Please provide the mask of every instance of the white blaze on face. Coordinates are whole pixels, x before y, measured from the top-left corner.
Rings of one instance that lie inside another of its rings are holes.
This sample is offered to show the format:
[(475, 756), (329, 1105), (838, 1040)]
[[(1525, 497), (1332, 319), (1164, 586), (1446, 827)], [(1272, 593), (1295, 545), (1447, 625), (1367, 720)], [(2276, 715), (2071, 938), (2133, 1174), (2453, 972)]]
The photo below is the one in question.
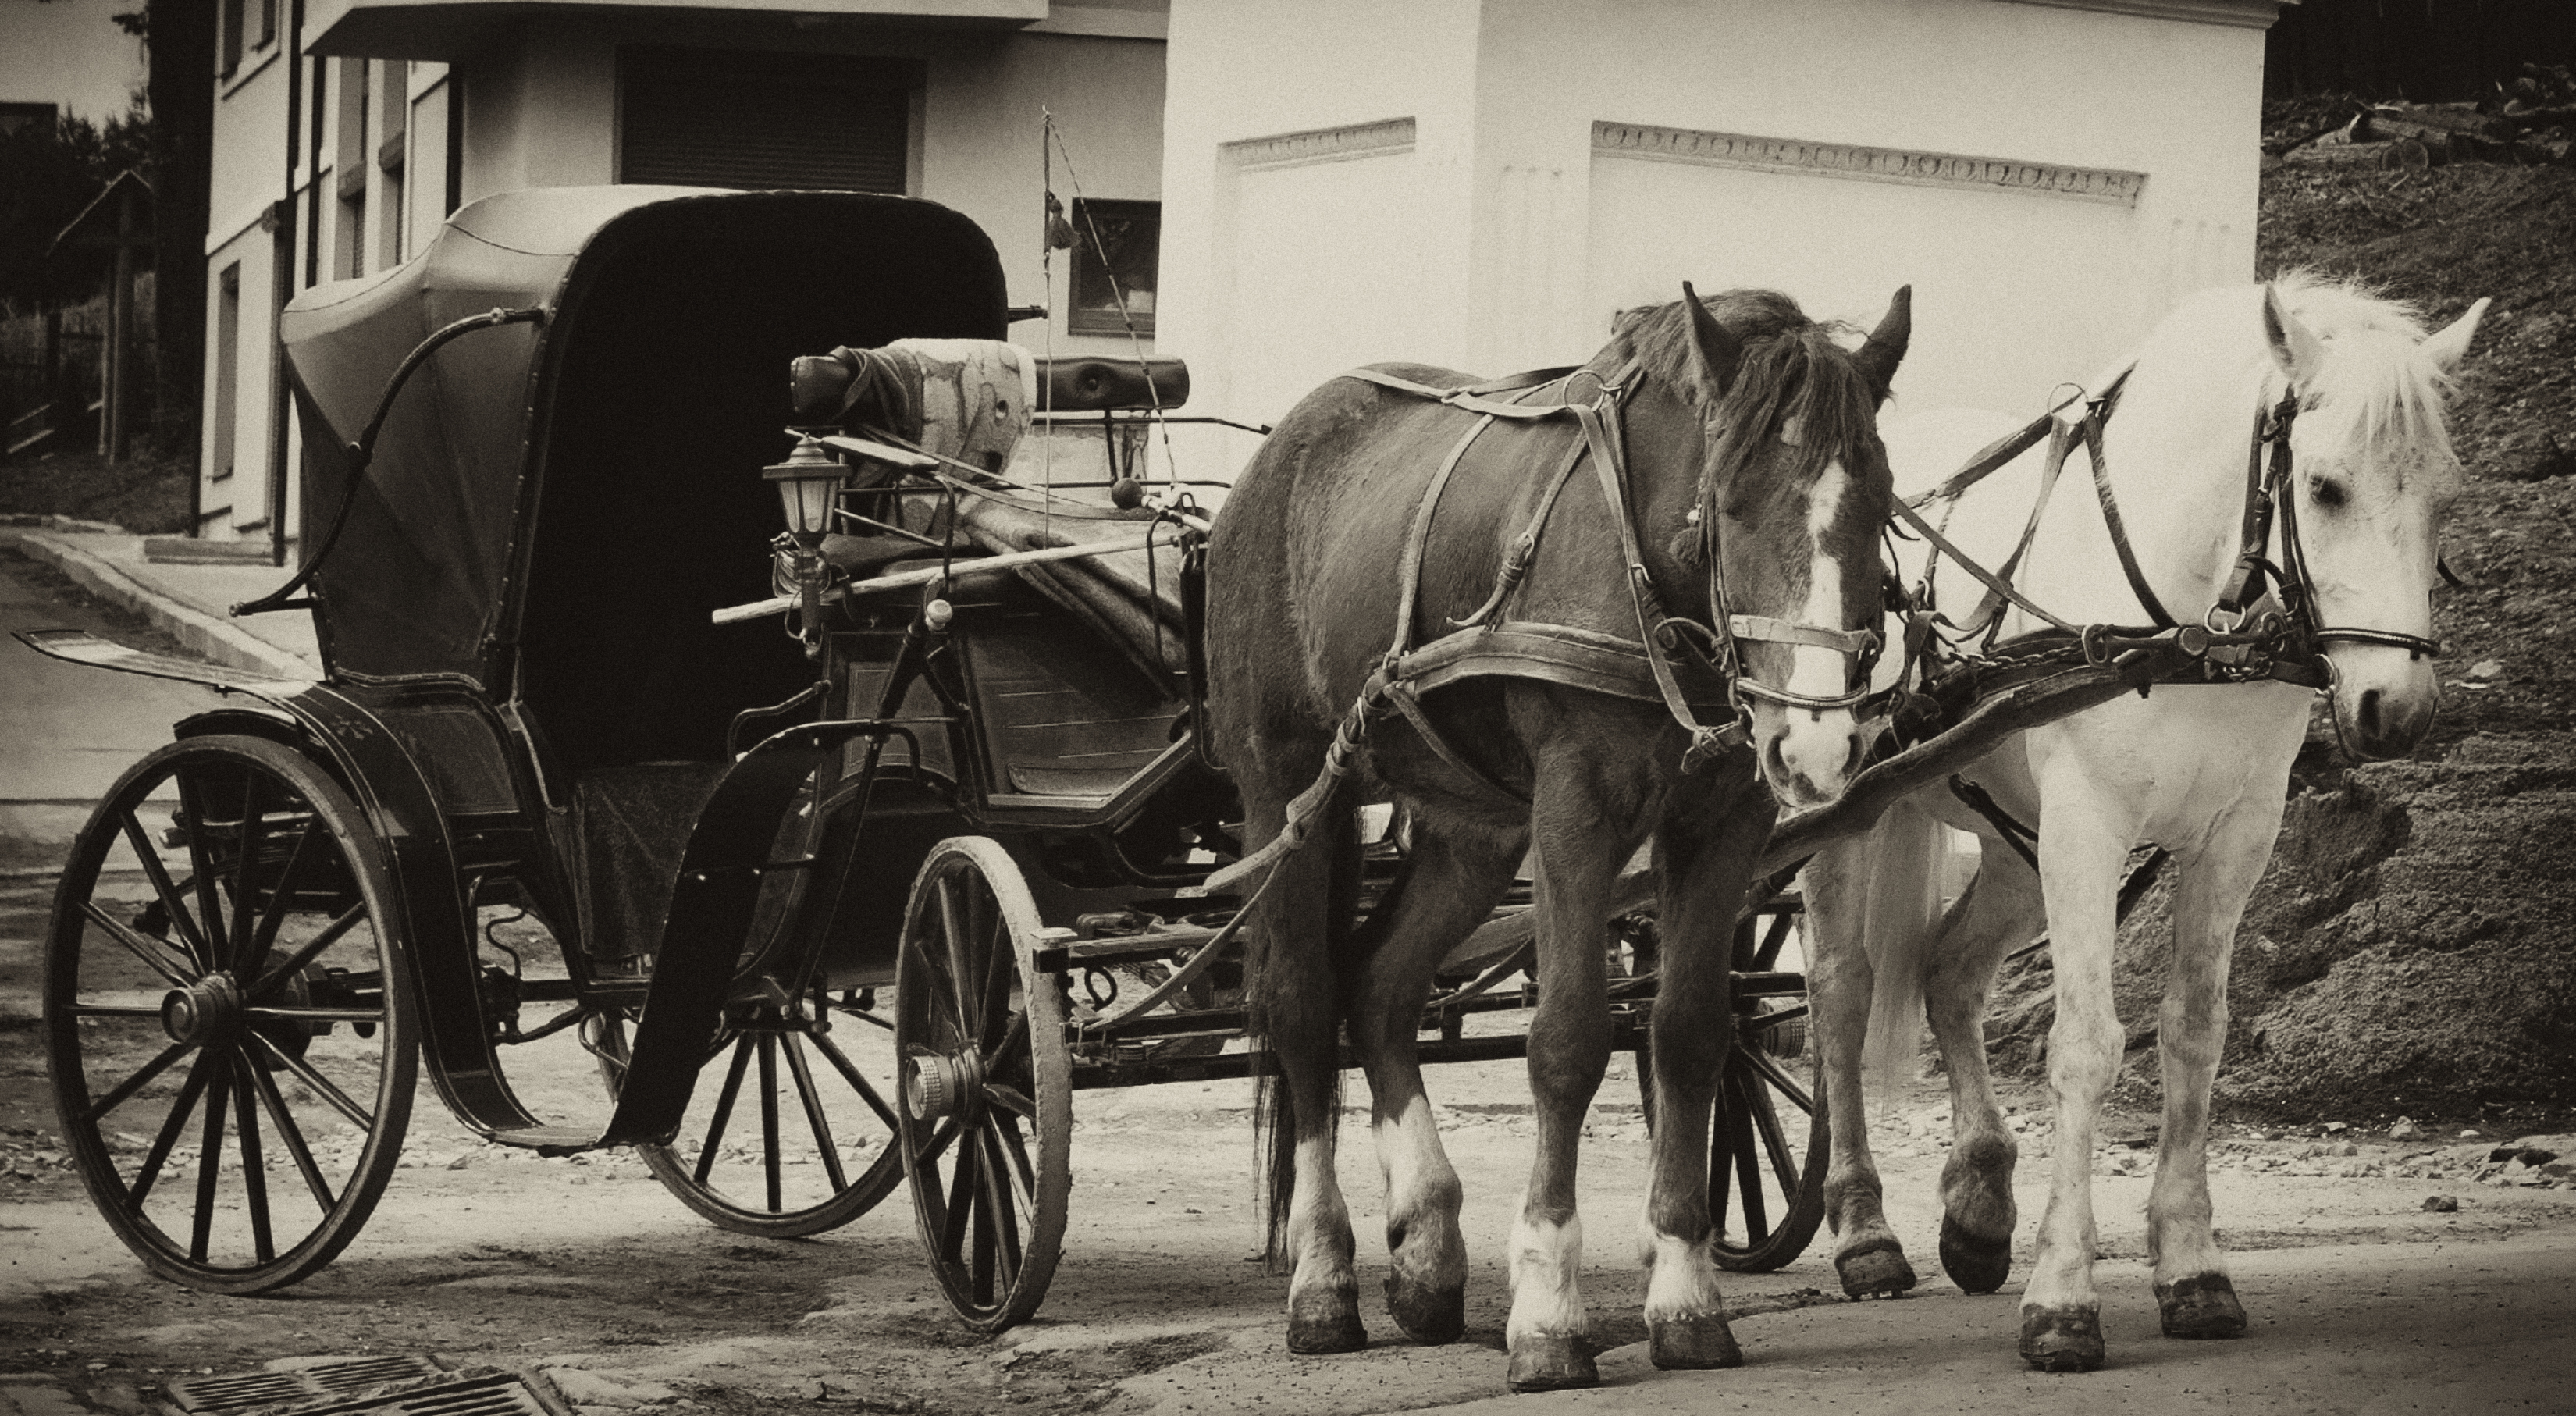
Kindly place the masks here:
[[(1843, 590), (1840, 565), (1826, 553), (1824, 544), (1835, 523), (1851, 479), (1839, 460), (1829, 464), (1812, 489), (1806, 524), (1812, 551), (1808, 596), (1797, 621), (1812, 626), (1835, 628), (1841, 626)], [(1815, 645), (1798, 645), (1794, 647), (1793, 672), (1787, 689), (1812, 697), (1832, 697), (1845, 693), (1849, 659), (1835, 650)]]

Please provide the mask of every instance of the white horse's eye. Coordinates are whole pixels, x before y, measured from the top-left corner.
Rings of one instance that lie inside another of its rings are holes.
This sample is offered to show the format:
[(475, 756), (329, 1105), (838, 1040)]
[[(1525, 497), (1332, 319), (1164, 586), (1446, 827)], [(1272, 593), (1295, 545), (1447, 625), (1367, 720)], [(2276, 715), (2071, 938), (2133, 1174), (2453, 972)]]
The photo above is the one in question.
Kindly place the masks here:
[(2309, 483), (2311, 500), (2318, 507), (2329, 510), (2339, 509), (2348, 501), (2348, 494), (2343, 482), (2323, 477), (2311, 478)]

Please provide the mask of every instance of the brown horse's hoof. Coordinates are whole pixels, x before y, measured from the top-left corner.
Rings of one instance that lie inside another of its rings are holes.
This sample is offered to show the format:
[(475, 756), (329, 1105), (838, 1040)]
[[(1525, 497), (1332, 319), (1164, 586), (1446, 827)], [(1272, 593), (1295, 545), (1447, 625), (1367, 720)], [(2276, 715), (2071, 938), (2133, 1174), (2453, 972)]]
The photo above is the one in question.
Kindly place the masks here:
[(1835, 1255), (1835, 1263), (1842, 1287), (1847, 1296), (1856, 1300), (1877, 1297), (1895, 1297), (1911, 1290), (1917, 1283), (1916, 1275), (1898, 1242), (1886, 1238), (1856, 1250)]
[(2011, 1235), (1990, 1239), (1972, 1234), (1946, 1214), (1940, 1231), (1939, 1258), (1944, 1273), (1963, 1291), (1970, 1294), (1992, 1293), (2002, 1287), (2010, 1273)]
[(2247, 1327), (2246, 1315), (2226, 1274), (2211, 1273), (2182, 1278), (2171, 1284), (2155, 1284), (2164, 1336), (2176, 1338), (2241, 1338)]
[(1688, 1315), (1650, 1322), (1650, 1357), (1655, 1368), (1669, 1370), (1721, 1369), (1742, 1366), (1744, 1356), (1722, 1312)]
[(2073, 1308), (2023, 1309), (2019, 1346), (2019, 1355), (2035, 1369), (2053, 1373), (2094, 1371), (2103, 1364), (2105, 1351), (2097, 1310)]
[(1287, 1347), (1292, 1354), (1315, 1355), (1350, 1352), (1364, 1349), (1369, 1341), (1359, 1315), (1355, 1290), (1337, 1289), (1314, 1294), (1303, 1303), (1292, 1303), (1288, 1324)]
[(1582, 1339), (1572, 1335), (1532, 1334), (1512, 1343), (1509, 1356), (1508, 1383), (1511, 1392), (1524, 1393), (1587, 1388), (1599, 1385), (1598, 1371), (1592, 1355), (1584, 1349)]
[(1464, 1286), (1445, 1289), (1410, 1283), (1391, 1277), (1385, 1281), (1389, 1313), (1406, 1336), (1419, 1345), (1441, 1345), (1459, 1340), (1464, 1330)]

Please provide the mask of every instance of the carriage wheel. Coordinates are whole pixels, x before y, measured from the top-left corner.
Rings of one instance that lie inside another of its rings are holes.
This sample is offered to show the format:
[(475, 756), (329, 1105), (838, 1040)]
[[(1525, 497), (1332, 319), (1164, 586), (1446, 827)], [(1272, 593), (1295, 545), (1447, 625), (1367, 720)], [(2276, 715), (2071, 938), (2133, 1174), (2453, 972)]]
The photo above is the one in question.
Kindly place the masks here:
[(895, 1043), (901, 1060), (900, 1145), (924, 1248), (952, 1306), (971, 1328), (996, 1333), (1033, 1314), (1042, 1300), (1059, 1256), (1069, 1191), (1070, 1061), (1064, 1037), (1065, 1003), (1053, 978), (1032, 974), (1028, 964), (1042, 925), (1019, 870), (999, 844), (986, 837), (945, 840), (930, 853), (909, 897), (898, 962)]
[[(1722, 1067), (1711, 1134), (1710, 1195), (1717, 1263), (1731, 1272), (1770, 1272), (1791, 1263), (1811, 1241), (1824, 1215), (1823, 1187), (1830, 1145), (1821, 1072), (1812, 1093), (1798, 1082), (1790, 1068), (1805, 1049), (1808, 1008), (1802, 999), (1785, 1008), (1777, 998), (1739, 999), (1734, 1040)], [(1747, 917), (1738, 927), (1731, 966), (1738, 972), (1774, 971), (1796, 917), (1785, 911)]]
[(150, 754), (123, 775), (77, 838), (59, 886), (43, 970), (44, 1023), (60, 1125), (89, 1193), (114, 1231), (158, 1274), (202, 1290), (247, 1295), (291, 1284), (330, 1262), (365, 1224), (397, 1162), (417, 1070), (415, 1003), (400, 972), (392, 887), (370, 830), (350, 796), (301, 753), (261, 738), (210, 736), (180, 741)]
[[(729, 1231), (770, 1238), (806, 1237), (840, 1227), (875, 1207), (903, 1177), (895, 1145), (893, 1020), (871, 989), (817, 991), (791, 1008), (766, 1000), (730, 1016), (712, 1046), (682, 1123), (672, 1143), (633, 1148), (652, 1174), (687, 1207)], [(596, 1047), (614, 1093), (622, 1076), (628, 1041), (625, 1019), (608, 1019)]]

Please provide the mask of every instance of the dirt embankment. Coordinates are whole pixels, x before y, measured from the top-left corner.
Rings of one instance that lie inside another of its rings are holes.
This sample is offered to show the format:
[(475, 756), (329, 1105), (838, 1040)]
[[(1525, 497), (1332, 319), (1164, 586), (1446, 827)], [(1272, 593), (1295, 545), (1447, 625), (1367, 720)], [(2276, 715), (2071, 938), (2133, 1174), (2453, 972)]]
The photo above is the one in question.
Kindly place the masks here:
[[(2450, 412), (2468, 482), (2444, 529), (2445, 558), (2467, 584), (2436, 593), (2445, 703), (2435, 731), (2408, 761), (2353, 766), (2320, 738), (2303, 757), (2280, 845), (2239, 932), (2222, 1098), (2249, 1112), (2352, 1120), (2510, 1115), (2537, 1125), (2576, 1102), (2576, 707), (2576, 338), (2576, 169), (2467, 164), (2422, 171), (2317, 172), (2282, 166), (2265, 174), (2258, 250), (2262, 275), (2300, 266), (2352, 277), (2415, 303), (2437, 328), (2485, 296), (2494, 301), (2459, 377)], [(2162, 885), (2125, 928), (2117, 990), (2134, 1046), (2127, 1098), (2149, 1100), (2155, 1084), (2151, 1041), (2169, 936)], [(2008, 965), (1991, 1030), (1999, 1062), (2027, 1070), (2042, 1057), (2050, 1014), (2045, 953)]]

